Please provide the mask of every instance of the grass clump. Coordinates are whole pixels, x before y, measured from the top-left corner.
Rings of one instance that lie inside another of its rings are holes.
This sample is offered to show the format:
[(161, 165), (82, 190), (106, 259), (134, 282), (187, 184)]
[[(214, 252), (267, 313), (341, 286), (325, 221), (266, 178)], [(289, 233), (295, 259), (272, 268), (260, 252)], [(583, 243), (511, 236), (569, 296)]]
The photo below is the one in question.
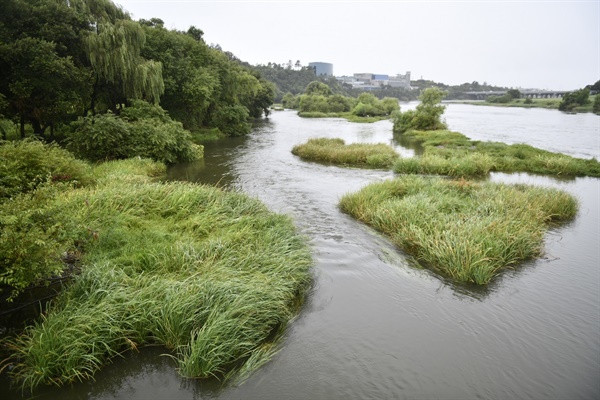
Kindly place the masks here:
[(399, 156), (391, 146), (381, 143), (376, 144), (358, 143), (346, 145), (343, 139), (336, 138), (332, 139), (326, 138), (314, 138), (303, 144), (294, 146), (292, 153), (306, 160), (330, 163), (347, 166), (365, 167), (374, 168), (390, 168)]
[(7, 341), (11, 356), (2, 364), (11, 366), (10, 375), (24, 387), (32, 389), (41, 384), (59, 385), (91, 378), (98, 369), (112, 358), (128, 350), (148, 345), (163, 345), (171, 349), (182, 374), (189, 377), (230, 377), (266, 362), (276, 348), (272, 342), (281, 336), (281, 330), (294, 316), (310, 281), (311, 255), (304, 239), (298, 236), (290, 218), (270, 212), (263, 204), (242, 194), (225, 192), (213, 187), (184, 183), (157, 183), (142, 174), (124, 180), (121, 169), (136, 170), (136, 160), (101, 165), (96, 173), (106, 175), (96, 186), (69, 191), (48, 201), (72, 220), (95, 232), (82, 257), (82, 271), (51, 305), (41, 319), (18, 336)]
[(403, 138), (419, 144), (423, 150), (423, 155), (408, 159), (399, 159), (394, 166), (394, 171), (398, 173), (429, 174), (445, 175), (453, 177), (477, 177), (484, 176), (491, 172), (524, 172), (560, 176), (583, 176), (600, 177), (600, 163), (594, 159), (581, 159), (562, 154), (549, 152), (524, 144), (516, 144), (510, 145), (498, 142), (487, 142), (473, 141), (460, 133), (443, 130), (436, 131), (410, 131), (403, 134)]
[(386, 234), (394, 243), (428, 267), (457, 281), (479, 284), (488, 284), (502, 269), (514, 267), (524, 260), (539, 256), (542, 250), (544, 233), (549, 224), (572, 219), (577, 213), (578, 204), (575, 198), (563, 191), (524, 185), (510, 185), (448, 180), (442, 178), (409, 175), (370, 185), (356, 193), (344, 195), (339, 204), (342, 211)]

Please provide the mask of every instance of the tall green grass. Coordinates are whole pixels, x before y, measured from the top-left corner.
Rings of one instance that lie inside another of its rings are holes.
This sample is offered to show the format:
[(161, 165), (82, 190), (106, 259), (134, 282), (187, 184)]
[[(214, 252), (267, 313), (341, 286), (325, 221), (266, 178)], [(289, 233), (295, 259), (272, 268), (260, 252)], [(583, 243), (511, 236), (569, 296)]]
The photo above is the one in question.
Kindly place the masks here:
[(487, 142), (473, 141), (458, 132), (443, 131), (410, 131), (402, 135), (404, 140), (408, 139), (420, 144), (423, 149), (423, 154), (412, 158), (402, 158), (395, 163), (394, 168), (395, 173), (428, 174), (446, 175), (453, 177), (478, 177), (485, 176), (490, 172), (525, 172), (568, 177), (579, 176), (600, 177), (600, 163), (594, 159), (582, 159), (538, 149), (525, 144), (517, 144), (509, 145), (497, 142)]
[(314, 138), (316, 139), (309, 139), (307, 143), (295, 146), (292, 150), (292, 153), (306, 160), (330, 163), (347, 166), (378, 168), (390, 168), (399, 156), (391, 146), (381, 143), (376, 144), (358, 143), (346, 145), (342, 139)]
[(541, 255), (544, 234), (549, 224), (571, 219), (576, 215), (578, 206), (577, 200), (565, 192), (553, 189), (521, 185), (509, 185), (490, 183), (475, 183), (462, 180), (456, 181), (438, 178), (409, 175), (369, 185), (356, 193), (345, 195), (340, 201), (340, 210), (384, 233), (398, 246), (427, 266), (457, 281), (479, 284), (488, 284), (502, 269), (515, 267), (523, 261)]
[(5, 368), (10, 365), (10, 375), (25, 388), (33, 389), (42, 384), (61, 385), (90, 378), (112, 358), (147, 345), (163, 345), (170, 349), (182, 375), (195, 378), (216, 377), (222, 379), (238, 376), (267, 361), (277, 348), (274, 342), (280, 338), (283, 327), (294, 317), (304, 292), (310, 284), (311, 255), (305, 240), (297, 234), (290, 218), (272, 213), (258, 201), (238, 193), (225, 192), (213, 187), (184, 183), (159, 183), (148, 177), (161, 170), (160, 165), (142, 160), (128, 160), (99, 165), (96, 171), (98, 185), (65, 192), (51, 201), (73, 220), (95, 233), (83, 253), (81, 273), (53, 303), (38, 322), (26, 329), (23, 334), (6, 342), (12, 356), (3, 362)]

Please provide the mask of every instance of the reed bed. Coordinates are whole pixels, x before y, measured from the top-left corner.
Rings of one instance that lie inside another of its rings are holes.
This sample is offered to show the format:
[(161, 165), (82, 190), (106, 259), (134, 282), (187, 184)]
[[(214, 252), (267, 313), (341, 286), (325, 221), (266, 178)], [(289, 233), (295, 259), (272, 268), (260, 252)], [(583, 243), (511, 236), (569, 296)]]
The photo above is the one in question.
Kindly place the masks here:
[(346, 145), (343, 139), (336, 138), (332, 139), (326, 138), (310, 138), (307, 143), (295, 146), (292, 150), (292, 153), (306, 160), (329, 163), (346, 166), (377, 168), (387, 169), (392, 166), (399, 156), (391, 146), (381, 143), (375, 144), (361, 143), (357, 143)]
[(53, 201), (83, 228), (95, 233), (82, 258), (82, 271), (51, 305), (41, 319), (18, 336), (4, 342), (12, 354), (3, 364), (15, 381), (31, 391), (40, 384), (60, 385), (92, 378), (95, 372), (114, 357), (146, 345), (161, 345), (169, 348), (182, 376), (197, 378), (215, 377), (223, 379), (239, 376), (263, 364), (273, 355), (284, 328), (295, 315), (310, 281), (311, 254), (305, 239), (297, 235), (291, 219), (272, 213), (259, 201), (238, 193), (225, 192), (214, 187), (183, 183), (158, 183), (147, 177), (163, 169), (160, 165), (142, 160), (128, 160), (103, 164), (97, 168), (98, 182), (96, 186), (65, 192)]
[(390, 180), (369, 185), (356, 193), (343, 196), (339, 204), (342, 211), (386, 234), (394, 243), (424, 265), (457, 281), (478, 284), (488, 284), (502, 269), (515, 267), (523, 261), (539, 256), (542, 252), (544, 233), (550, 224), (570, 220), (576, 215), (578, 207), (577, 200), (567, 193), (554, 189), (522, 185), (509, 185), (486, 182), (482, 183), (411, 175), (407, 175)]
[(423, 155), (415, 157), (399, 159), (395, 164), (393, 170), (398, 173), (446, 175), (453, 177), (478, 177), (485, 176), (490, 172), (522, 172), (569, 177), (574, 176), (583, 176), (600, 177), (600, 163), (594, 159), (582, 159), (538, 149), (525, 144), (517, 144), (509, 145), (497, 142), (487, 142), (473, 141), (460, 133), (443, 130), (444, 131), (409, 131), (402, 136), (419, 144), (423, 147)]

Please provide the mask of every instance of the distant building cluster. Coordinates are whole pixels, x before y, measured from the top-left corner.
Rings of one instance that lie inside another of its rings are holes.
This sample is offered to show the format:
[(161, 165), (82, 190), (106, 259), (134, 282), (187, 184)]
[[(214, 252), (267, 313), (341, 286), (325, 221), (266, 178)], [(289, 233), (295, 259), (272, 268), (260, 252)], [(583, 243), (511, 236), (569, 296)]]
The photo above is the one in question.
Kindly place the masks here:
[(353, 88), (361, 88), (367, 90), (380, 88), (384, 86), (388, 86), (396, 88), (405, 88), (410, 89), (411, 74), (408, 70), (405, 74), (398, 74), (395, 76), (391, 76), (382, 74), (364, 73), (356, 73), (351, 76), (343, 76), (338, 78), (341, 82), (349, 84), (353, 86)]
[[(403, 88), (410, 89), (411, 76), (411, 72), (409, 70), (404, 74), (398, 74), (395, 76), (391, 76), (383, 74), (363, 73), (354, 73), (353, 76), (345, 76), (335, 77), (340, 81), (352, 85), (352, 87), (367, 90), (377, 89), (385, 86), (389, 86), (395, 88)], [(322, 62), (310, 62), (309, 67), (314, 69), (316, 76), (333, 76), (333, 64)]]

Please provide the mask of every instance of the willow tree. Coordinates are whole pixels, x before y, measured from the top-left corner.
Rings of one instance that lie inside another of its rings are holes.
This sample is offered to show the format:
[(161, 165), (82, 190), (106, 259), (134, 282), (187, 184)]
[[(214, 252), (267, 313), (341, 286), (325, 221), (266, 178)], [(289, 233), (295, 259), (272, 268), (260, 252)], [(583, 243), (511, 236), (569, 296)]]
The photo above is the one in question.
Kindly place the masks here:
[(130, 99), (142, 99), (157, 104), (164, 91), (164, 84), (162, 76), (162, 63), (144, 59), (140, 54), (141, 50), (145, 44), (146, 38), (144, 31), (139, 23), (130, 20), (126, 13), (120, 14), (110, 7), (118, 7), (111, 3), (101, 0), (87, 0), (88, 6), (92, 17), (97, 20), (92, 23), (93, 29), (85, 39), (86, 49), (89, 60), (96, 76), (91, 108), (95, 109), (97, 99), (102, 95), (108, 108), (116, 111), (118, 106), (124, 104)]

